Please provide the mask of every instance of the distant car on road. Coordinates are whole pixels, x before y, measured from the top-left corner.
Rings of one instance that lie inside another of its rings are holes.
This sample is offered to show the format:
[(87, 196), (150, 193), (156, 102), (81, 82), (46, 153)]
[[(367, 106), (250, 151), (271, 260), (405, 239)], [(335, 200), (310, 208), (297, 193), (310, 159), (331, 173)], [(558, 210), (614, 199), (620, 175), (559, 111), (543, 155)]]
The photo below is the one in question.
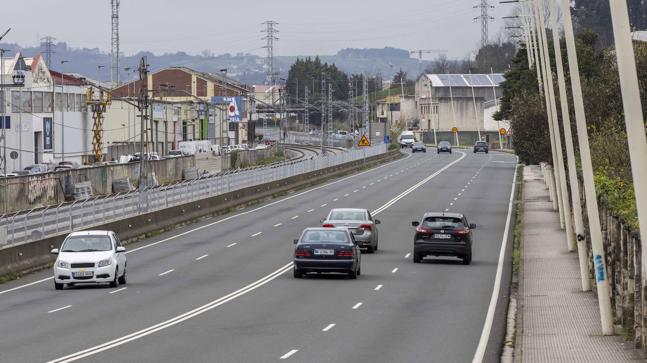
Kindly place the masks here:
[(442, 141), (438, 143), (437, 148), (437, 153), (439, 154), (442, 152), (447, 152), (451, 154), (452, 152), (452, 144), (447, 141)]
[(412, 153), (419, 151), (426, 153), (426, 147), (424, 143), (420, 142), (414, 142), (413, 146), (412, 147)]
[(47, 173), (50, 169), (49, 165), (43, 164), (33, 164), (35, 165), (31, 165), (24, 168), (24, 171), (26, 171), (30, 174), (32, 174)]
[(379, 234), (377, 225), (381, 223), (379, 220), (373, 218), (367, 209), (349, 208), (335, 208), (330, 211), (326, 219), (321, 221), (324, 228), (334, 228), (339, 227), (348, 229), (353, 235), (359, 247), (365, 248), (369, 254), (378, 250)]
[(54, 249), (50, 252), (57, 256), (54, 266), (54, 285), (57, 290), (63, 289), (65, 283), (69, 286), (84, 283), (108, 283), (112, 287), (116, 287), (120, 284), (126, 284), (126, 267), (127, 263), (125, 254), (126, 248), (122, 247), (118, 238), (113, 231), (90, 231), (74, 232), (68, 235), (63, 242), (60, 249)]
[(489, 152), (489, 147), (486, 141), (478, 141), (474, 144), (473, 153), (482, 152), (486, 153), (487, 155)]
[(400, 145), (400, 148), (411, 147), (415, 141), (414, 135), (412, 131), (403, 131), (400, 135), (398, 141)]
[(439, 212), (428, 212), (423, 215), (421, 221), (413, 221), (412, 225), (416, 227), (414, 239), (413, 258), (414, 263), (420, 263), (425, 256), (455, 256), (462, 259), (463, 265), (470, 265), (472, 258), (472, 229), (476, 228), (476, 224), (469, 224), (465, 216), (461, 213)]
[(308, 228), (303, 231), (299, 239), (294, 240), (295, 245), (294, 254), (294, 278), (300, 278), (305, 274), (311, 272), (333, 272), (346, 273), (350, 279), (356, 279), (361, 273), (361, 252), (349, 230), (344, 228)]

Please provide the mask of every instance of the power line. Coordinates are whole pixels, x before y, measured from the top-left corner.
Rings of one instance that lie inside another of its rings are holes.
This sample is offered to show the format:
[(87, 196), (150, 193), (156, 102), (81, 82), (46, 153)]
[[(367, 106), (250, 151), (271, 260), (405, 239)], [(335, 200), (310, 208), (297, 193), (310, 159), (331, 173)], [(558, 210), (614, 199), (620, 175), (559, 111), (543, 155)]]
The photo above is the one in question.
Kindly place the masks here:
[(41, 38), (42, 41), (40, 46), (45, 48), (43, 52), (45, 56), (46, 66), (47, 64), (48, 69), (51, 69), (51, 60), (52, 56), (55, 52), (53, 49), (53, 42), (57, 39), (55, 38), (50, 36), (46, 36), (46, 37)]
[(261, 23), (267, 27), (260, 31), (267, 34), (261, 39), (266, 41), (266, 45), (262, 47), (267, 49), (267, 56), (266, 60), (267, 70), (267, 78), (268, 84), (272, 86), (275, 85), (276, 75), (274, 71), (274, 41), (280, 39), (275, 35), (280, 32), (274, 27), (279, 24), (273, 20), (269, 20)]

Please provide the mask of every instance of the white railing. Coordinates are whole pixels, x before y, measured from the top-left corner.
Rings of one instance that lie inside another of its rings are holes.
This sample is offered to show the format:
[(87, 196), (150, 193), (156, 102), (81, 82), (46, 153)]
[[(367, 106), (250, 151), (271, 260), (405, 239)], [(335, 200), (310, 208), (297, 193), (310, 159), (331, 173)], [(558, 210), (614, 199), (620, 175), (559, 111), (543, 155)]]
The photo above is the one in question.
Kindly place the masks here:
[(347, 153), (331, 154), (316, 158), (221, 173), (220, 174), (158, 187), (104, 196), (97, 196), (84, 200), (0, 216), (0, 248), (14, 244), (32, 241), (63, 233), (90, 228), (95, 226), (170, 207), (219, 195), (233, 191), (278, 180), (381, 154), (387, 152), (387, 145), (380, 144), (367, 148), (351, 150)]

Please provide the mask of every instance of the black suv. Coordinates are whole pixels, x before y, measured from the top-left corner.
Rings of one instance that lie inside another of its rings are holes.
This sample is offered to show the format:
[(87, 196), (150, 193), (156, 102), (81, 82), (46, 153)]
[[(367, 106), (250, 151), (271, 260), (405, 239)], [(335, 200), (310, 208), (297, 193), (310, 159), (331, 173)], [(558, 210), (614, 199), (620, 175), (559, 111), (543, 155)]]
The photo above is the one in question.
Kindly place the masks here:
[(476, 228), (476, 224), (468, 224), (466, 217), (462, 213), (439, 212), (428, 212), (423, 215), (422, 221), (413, 221), (412, 226), (416, 227), (414, 240), (413, 259), (414, 263), (420, 263), (425, 256), (455, 256), (462, 259), (463, 265), (470, 265), (472, 257), (472, 229)]
[(477, 141), (474, 146), (473, 151), (475, 153), (479, 152), (480, 151), (485, 152), (487, 155), (489, 151), (489, 147), (486, 141)]

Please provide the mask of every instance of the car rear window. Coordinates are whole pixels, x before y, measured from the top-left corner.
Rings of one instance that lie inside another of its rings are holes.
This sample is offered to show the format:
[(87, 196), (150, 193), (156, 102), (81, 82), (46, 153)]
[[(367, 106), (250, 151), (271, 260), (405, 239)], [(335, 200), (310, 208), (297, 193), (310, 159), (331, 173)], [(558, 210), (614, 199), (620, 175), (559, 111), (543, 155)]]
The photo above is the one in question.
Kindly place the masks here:
[(424, 219), (422, 225), (425, 227), (433, 229), (444, 228), (454, 228), (463, 227), (463, 223), (460, 218), (441, 216), (436, 216), (432, 217), (428, 217)]
[(450, 143), (445, 141), (441, 142), (440, 141), (439, 146), (450, 146)]
[(315, 231), (306, 231), (300, 243), (341, 243), (346, 244), (350, 243), (349, 238), (347, 232), (343, 231), (335, 230), (319, 230)]
[(358, 221), (362, 221), (367, 220), (365, 212), (361, 211), (332, 211), (328, 219), (331, 220), (341, 220)]
[(488, 144), (485, 142), (477, 142), (477, 145), (480, 146), (485, 146)]
[(67, 238), (64, 243), (62, 247), (62, 252), (80, 252), (103, 251), (108, 251), (112, 249), (112, 244), (110, 238), (107, 236), (73, 236)]

